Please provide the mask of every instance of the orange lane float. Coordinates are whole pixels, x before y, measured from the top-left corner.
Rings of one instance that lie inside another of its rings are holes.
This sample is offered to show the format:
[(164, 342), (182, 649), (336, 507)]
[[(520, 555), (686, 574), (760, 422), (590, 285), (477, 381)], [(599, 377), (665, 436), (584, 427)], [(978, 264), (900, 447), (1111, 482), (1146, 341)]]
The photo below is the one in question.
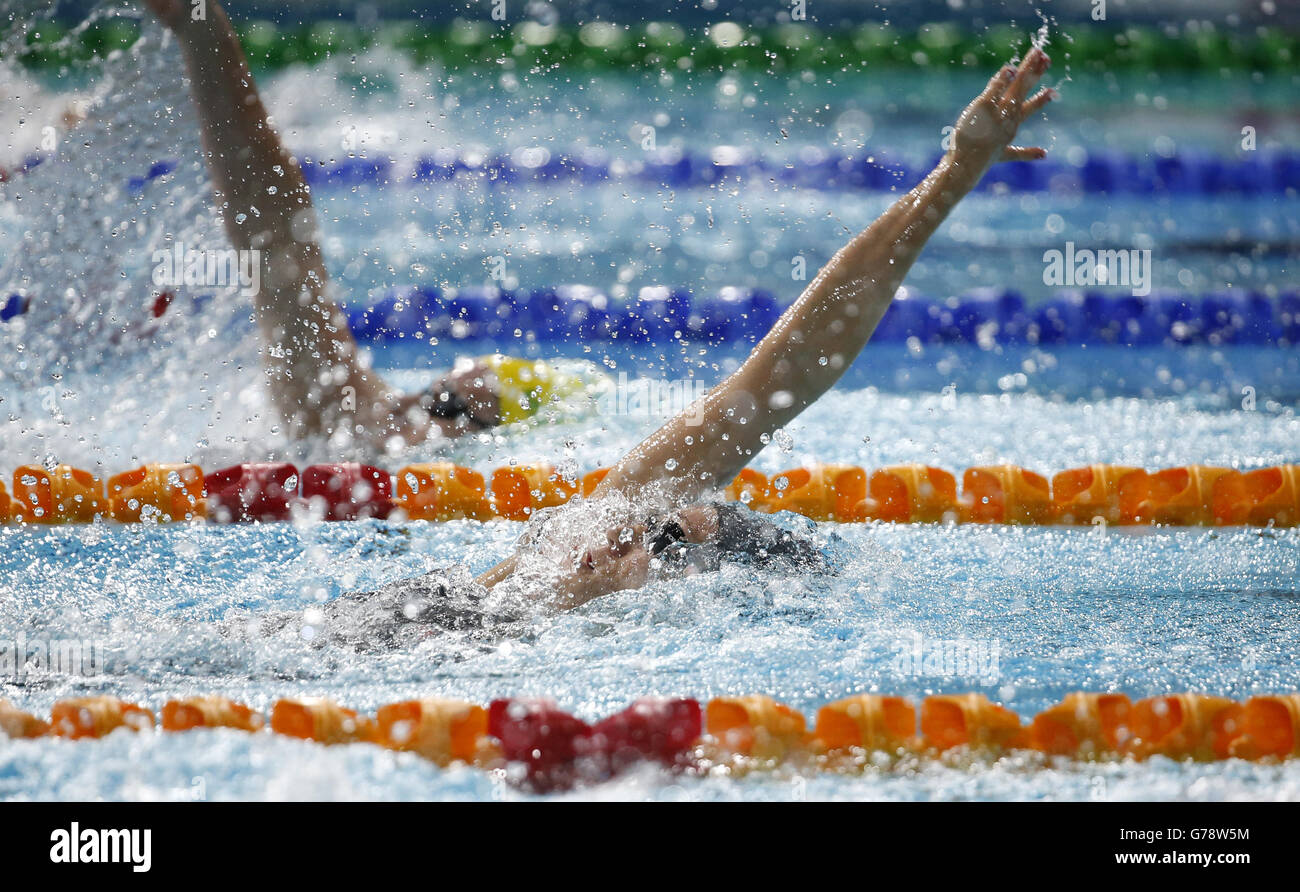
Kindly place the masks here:
[[(1015, 464), (973, 467), (962, 473), (960, 494), (953, 474), (936, 467), (913, 463), (868, 470), (851, 465), (821, 464), (782, 471), (772, 477), (744, 468), (724, 490), (725, 498), (764, 513), (790, 511), (820, 522), (964, 522), (1022, 524), (1087, 524), (1100, 518), (1114, 524), (1294, 526), (1300, 522), (1300, 466), (1294, 464), (1244, 471), (1202, 465), (1152, 471), (1126, 466), (1097, 464), (1065, 470), (1049, 479)], [(290, 520), (295, 505), (308, 505), (330, 522), (387, 516), (396, 508), (401, 518), (436, 520), (501, 518), (524, 522), (540, 509), (563, 505), (580, 493), (589, 497), (611, 471), (605, 467), (571, 479), (548, 463), (513, 465), (493, 470), (489, 485), (477, 471), (447, 462), (406, 465), (395, 479), (378, 467), (354, 463), (312, 465), (298, 474), (290, 463), (241, 464), (206, 476), (193, 464), (151, 464), (109, 478), (107, 490), (93, 473), (61, 464), (52, 472), (32, 464), (17, 469), (10, 494), (0, 484), (0, 519), (34, 523), (88, 522), (107, 517), (124, 522), (208, 519), (216, 522)]]
[(1121, 752), (1131, 734), (1127, 723), (1132, 704), (1125, 694), (1075, 692), (1066, 696), (1062, 702), (1038, 714), (1032, 722), (1029, 733), (1029, 747), (1049, 754), (1088, 757)]
[(204, 476), (200, 468), (193, 464), (150, 464), (109, 477), (107, 488), (110, 515), (119, 522), (157, 521), (161, 522), (182, 521), (207, 518), (207, 505), (204, 490)]
[(155, 728), (155, 715), (149, 710), (112, 696), (98, 696), (59, 701), (52, 707), (50, 724), (55, 735), (72, 739), (91, 738), (100, 738), (119, 728), (135, 731)]
[(965, 519), (977, 523), (1042, 524), (1052, 522), (1053, 510), (1049, 481), (1037, 473), (1014, 465), (1000, 465), (969, 468), (963, 475), (962, 513)]
[(706, 709), (706, 730), (724, 750), (761, 759), (777, 759), (791, 751), (803, 748), (809, 741), (804, 717), (797, 711), (766, 696), (753, 696), (715, 698), (709, 702)]
[(786, 470), (772, 476), (760, 498), (750, 502), (750, 508), (766, 512), (791, 511), (819, 522), (852, 520), (857, 506), (866, 498), (866, 473), (862, 468), (844, 465), (827, 464)]
[(50, 731), (50, 725), (46, 721), (16, 708), (6, 700), (0, 700), (0, 735), (20, 739), (42, 737)]
[(1245, 472), (1232, 472), (1215, 478), (1211, 491), (1212, 514), (1216, 523), (1227, 525), (1293, 526), (1300, 522), (1300, 465), (1291, 464)]
[(581, 481), (581, 491), (584, 497), (589, 497), (612, 469), (611, 467), (603, 467), (595, 470), (584, 475)]
[(415, 752), (441, 766), (457, 761), (472, 763), (487, 754), (488, 714), (484, 708), (463, 701), (430, 698), (400, 702), (381, 706), (377, 712), (376, 742), (391, 749)]
[(747, 505), (753, 505), (763, 499), (768, 494), (769, 482), (768, 477), (761, 472), (748, 468), (741, 470), (737, 477), (724, 489), (724, 496), (729, 501), (739, 501)]
[(273, 705), (270, 723), (271, 730), (277, 734), (329, 744), (339, 744), (359, 742), (373, 742), (375, 738), (374, 724), (369, 718), (322, 698), (303, 698), (299, 699), (280, 699)]
[(1269, 757), (1283, 759), (1300, 755), (1300, 694), (1252, 696), (1233, 716), (1237, 734), (1227, 746), (1230, 756), (1253, 760)]
[(1018, 716), (1013, 712), (988, 700), (984, 694), (972, 693), (959, 695), (937, 695), (925, 698), (921, 708), (921, 731), (924, 744), (942, 752), (960, 746), (967, 746), (979, 749), (1004, 749), (1021, 747), (1026, 743), (1027, 736)]
[(107, 510), (103, 481), (90, 472), (63, 464), (50, 471), (35, 465), (20, 466), (13, 474), (12, 516), (15, 521), (43, 524), (91, 522)]
[(824, 706), (818, 711), (813, 736), (815, 743), (827, 753), (857, 748), (869, 751), (884, 751), (893, 752), (914, 747), (916, 727), (916, 709), (910, 701), (900, 697), (865, 694), (846, 698)]
[(1119, 496), (1119, 481), (1128, 475), (1142, 470), (1135, 467), (1095, 464), (1084, 467), (1065, 470), (1053, 476), (1051, 482), (1054, 515), (1058, 522), (1069, 524), (1089, 524), (1099, 517), (1109, 524), (1119, 524), (1122, 519)]
[(1194, 694), (1176, 694), (1144, 699), (1134, 704), (1129, 716), (1130, 739), (1125, 746), (1126, 751), (1142, 759), (1157, 754), (1177, 759), (1189, 758), (1206, 760), (1227, 758), (1233, 739), (1239, 736), (1240, 705), (1226, 698)]
[(161, 722), (163, 730), (177, 732), (203, 727), (208, 728), (223, 727), (253, 732), (261, 729), (265, 723), (264, 716), (247, 706), (219, 696), (192, 697), (184, 700), (169, 700), (161, 709)]
[(958, 519), (958, 502), (956, 481), (953, 475), (939, 468), (918, 464), (909, 464), (881, 468), (873, 471), (868, 480), (867, 497), (857, 505), (851, 520), (874, 520), (903, 523), (910, 522), (932, 523)]
[(490, 519), (494, 515), (486, 493), (485, 479), (478, 472), (447, 462), (409, 465), (401, 469), (396, 476), (395, 506), (401, 510), (411, 519), (443, 521), (467, 518), (482, 521)]
[(564, 504), (578, 492), (578, 481), (567, 479), (551, 465), (543, 463), (511, 466), (499, 468), (493, 471), (491, 479), (491, 500), (494, 511), (497, 515), (510, 520), (523, 521), (528, 519), (535, 511)]
[(1215, 523), (1211, 499), (1213, 485), (1219, 477), (1236, 473), (1227, 468), (1194, 465), (1167, 469), (1152, 473), (1138, 471), (1123, 477), (1118, 486), (1121, 524), (1155, 524), (1192, 526)]
[[(1222, 697), (1188, 693), (1157, 696), (1132, 703), (1125, 694), (1075, 692), (1037, 715), (1026, 728), (1016, 714), (978, 693), (929, 696), (918, 709), (902, 696), (854, 695), (823, 706), (810, 734), (801, 713), (765, 695), (722, 697), (709, 701), (702, 730), (699, 706), (694, 700), (647, 700), (591, 726), (546, 701), (495, 701), (491, 709), (458, 700), (427, 698), (382, 705), (373, 719), (324, 699), (281, 699), (273, 705), (269, 726), (274, 733), (325, 744), (369, 743), (420, 755), (437, 764), (468, 763), (484, 768), (519, 760), (566, 777), (577, 761), (618, 752), (621, 765), (644, 757), (682, 768), (703, 757), (705, 764), (743, 755), (763, 762), (829, 756), (816, 764), (833, 771), (861, 764), (850, 754), (866, 752), (934, 756), (960, 747), (994, 756), (1012, 748), (1081, 759), (1112, 758), (1146, 759), (1158, 755), (1180, 760), (1300, 758), (1300, 693), (1254, 696), (1243, 704)], [(137, 731), (155, 727), (153, 712), (110, 695), (57, 702), (48, 722), (0, 700), (0, 737), (98, 739), (120, 728)], [(222, 727), (266, 733), (261, 715), (222, 696), (169, 700), (162, 709), (162, 728), (170, 732)], [(526, 705), (516, 716), (508, 710)]]

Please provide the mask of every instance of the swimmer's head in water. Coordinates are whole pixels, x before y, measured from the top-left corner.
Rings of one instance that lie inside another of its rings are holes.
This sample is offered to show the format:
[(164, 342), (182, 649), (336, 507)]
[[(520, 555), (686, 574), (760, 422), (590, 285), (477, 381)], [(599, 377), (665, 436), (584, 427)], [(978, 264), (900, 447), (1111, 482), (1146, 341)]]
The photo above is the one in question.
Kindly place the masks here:
[(606, 543), (575, 554), (575, 573), (600, 578), (624, 588), (640, 587), (653, 575), (674, 576), (715, 571), (726, 561), (753, 563), (767, 567), (785, 565), (807, 572), (829, 571), (831, 564), (817, 543), (798, 537), (775, 523), (739, 505), (694, 505), (669, 514), (649, 516), (644, 522), (612, 527), (606, 531)]
[(458, 362), (452, 371), (441, 377), (419, 397), (418, 405), (434, 417), (457, 421), (472, 429), (482, 429), (497, 426), (501, 421), (498, 380), (492, 370), (482, 362), (466, 359)]
[(544, 361), (495, 354), (472, 360), (463, 358), (449, 374), (440, 378), (420, 397), (419, 405), (435, 417), (462, 421), (472, 429), (480, 429), (522, 421), (535, 415), (547, 404), (581, 393), (588, 385), (581, 375), (559, 369)]

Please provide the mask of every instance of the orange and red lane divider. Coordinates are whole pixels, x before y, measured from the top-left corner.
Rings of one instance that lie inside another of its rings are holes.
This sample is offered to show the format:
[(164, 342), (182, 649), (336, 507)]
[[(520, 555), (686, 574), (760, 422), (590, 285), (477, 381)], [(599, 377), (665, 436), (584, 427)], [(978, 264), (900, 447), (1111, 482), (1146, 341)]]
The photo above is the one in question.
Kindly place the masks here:
[[(486, 706), (436, 696), (381, 705), (372, 717), (319, 697), (275, 700), (268, 718), (250, 707), (219, 696), (168, 700), (160, 710), (164, 732), (224, 729), (277, 735), (328, 745), (365, 743), (421, 756), (440, 766), (459, 764), (514, 770), (512, 776), (539, 790), (562, 788), (581, 781), (603, 779), (642, 761), (687, 770), (718, 767), (759, 768), (786, 761), (834, 771), (856, 753), (927, 759), (962, 750), (995, 755), (1017, 750), (1078, 759), (1167, 757), (1178, 760), (1281, 760), (1300, 757), (1300, 694), (1259, 695), (1242, 702), (1199, 693), (1168, 694), (1132, 701), (1122, 693), (1073, 693), (1024, 724), (1019, 715), (979, 693), (932, 695), (918, 703), (901, 696), (858, 694), (822, 706), (810, 730), (802, 713), (766, 695), (722, 696), (702, 704), (692, 698), (647, 698), (591, 725), (547, 699), (499, 699)], [(57, 737), (72, 739), (101, 738), (120, 731), (145, 732), (157, 728), (153, 711), (110, 695), (58, 701), (47, 720), (0, 701), (0, 736), (18, 739)]]
[[(1300, 465), (1289, 464), (1246, 471), (1197, 464), (1153, 471), (1131, 466), (1097, 464), (1061, 471), (1050, 478), (1012, 464), (972, 467), (960, 474), (918, 463), (868, 469), (828, 463), (767, 474), (746, 468), (725, 488), (724, 496), (765, 514), (788, 510), (820, 522), (969, 523), (1086, 525), (1293, 526), (1300, 524)], [(579, 476), (543, 462), (503, 466), (486, 475), (449, 462), (413, 463), (392, 474), (375, 466), (356, 463), (317, 464), (300, 470), (287, 462), (241, 464), (206, 474), (195, 464), (150, 464), (108, 477), (68, 466), (22, 466), (14, 472), (10, 492), (0, 482), (0, 520), (31, 524), (85, 523), (100, 520), (154, 523), (206, 520), (216, 522), (285, 521), (297, 516), (335, 521), (374, 518), (439, 521), (504, 519), (523, 522), (538, 511), (591, 495), (610, 470), (604, 467)]]

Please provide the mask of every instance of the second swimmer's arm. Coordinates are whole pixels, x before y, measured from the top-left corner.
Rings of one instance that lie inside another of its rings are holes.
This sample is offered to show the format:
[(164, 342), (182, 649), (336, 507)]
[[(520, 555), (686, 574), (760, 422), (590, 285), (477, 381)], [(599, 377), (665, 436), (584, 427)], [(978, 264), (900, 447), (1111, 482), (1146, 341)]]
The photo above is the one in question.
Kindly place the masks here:
[[(276, 405), (294, 435), (330, 435), (339, 427), (353, 428), (349, 433), (380, 442), (392, 431), (396, 396), (380, 377), (360, 363), (357, 346), (341, 311), (327, 291), (328, 279), (317, 239), (314, 209), (299, 166), (284, 147), (270, 122), (236, 36), (225, 13), (216, 0), (209, 1), (205, 20), (192, 21), (189, 3), (182, 0), (146, 0), (161, 21), (175, 33), (185, 61), (201, 125), (203, 145), (229, 239), (235, 249), (260, 251), (261, 288), (254, 300), (264, 345), (264, 364)], [(418, 429), (398, 431), (410, 438), (418, 436)]]
[(977, 183), (990, 166), (998, 160), (1031, 160), (1044, 157), (1043, 149), (1010, 146), (1020, 122), (1054, 97), (1051, 90), (1026, 98), (1049, 63), (1045, 54), (1034, 48), (1017, 70), (1008, 66), (997, 74), (957, 120), (953, 148), (927, 178), (839, 251), (752, 352), (741, 367), (703, 398), (703, 402), (669, 421), (625, 457), (604, 479), (596, 492), (621, 491), (635, 498), (639, 490), (658, 487), (670, 499), (690, 499), (728, 482), (763, 446), (765, 436), (789, 422), (833, 385), (861, 351), (922, 248), (951, 210)]

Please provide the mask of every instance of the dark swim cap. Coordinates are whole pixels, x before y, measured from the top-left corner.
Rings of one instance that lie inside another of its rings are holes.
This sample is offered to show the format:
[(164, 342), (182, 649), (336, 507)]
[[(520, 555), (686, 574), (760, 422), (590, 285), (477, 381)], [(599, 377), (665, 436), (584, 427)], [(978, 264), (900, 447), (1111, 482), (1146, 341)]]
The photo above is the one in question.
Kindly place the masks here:
[(807, 564), (827, 565), (826, 556), (817, 545), (809, 540), (798, 537), (789, 531), (751, 510), (734, 503), (718, 505), (717, 533), (716, 541), (721, 553), (731, 556), (746, 556), (759, 561), (784, 560)]
[(816, 543), (799, 537), (775, 523), (740, 505), (727, 503), (717, 506), (717, 533), (712, 541), (701, 543), (686, 542), (683, 528), (676, 521), (651, 518), (645, 543), (648, 550), (662, 561), (663, 567), (670, 575), (687, 571), (708, 572), (719, 570), (724, 562), (746, 563), (766, 568), (781, 568), (811, 572), (829, 572), (832, 568), (831, 561)]

